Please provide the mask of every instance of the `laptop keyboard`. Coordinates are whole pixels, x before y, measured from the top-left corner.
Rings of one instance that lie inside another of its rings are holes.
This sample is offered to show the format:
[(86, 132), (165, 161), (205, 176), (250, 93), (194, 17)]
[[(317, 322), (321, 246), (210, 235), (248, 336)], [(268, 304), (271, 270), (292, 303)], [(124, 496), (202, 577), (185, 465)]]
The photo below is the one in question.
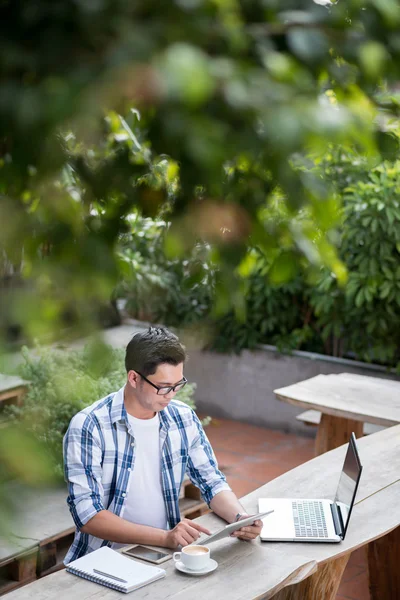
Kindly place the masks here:
[(293, 515), (296, 537), (301, 537), (324, 538), (328, 537), (327, 527), (323, 510), (322, 502), (316, 501), (293, 501), (292, 504)]

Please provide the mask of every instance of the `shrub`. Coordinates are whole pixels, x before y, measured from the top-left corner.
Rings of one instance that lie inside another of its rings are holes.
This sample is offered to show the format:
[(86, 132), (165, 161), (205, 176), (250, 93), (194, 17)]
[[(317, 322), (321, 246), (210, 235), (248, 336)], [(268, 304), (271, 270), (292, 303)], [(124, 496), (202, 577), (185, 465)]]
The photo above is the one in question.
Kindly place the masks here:
[(341, 232), (340, 252), (347, 266), (349, 273), (348, 283), (344, 289), (339, 288), (333, 275), (324, 269), (317, 287), (311, 291), (310, 303), (314, 311), (316, 326), (320, 329), (322, 338), (328, 343), (326, 349), (332, 354), (354, 356), (362, 360), (378, 362), (395, 366), (400, 359), (400, 262), (400, 161), (393, 163), (386, 162), (372, 169), (365, 180), (357, 181), (344, 189), (344, 211)]
[[(398, 266), (400, 250), (400, 161), (386, 161), (374, 167), (353, 149), (338, 147), (329, 147), (323, 156), (298, 162), (298, 168), (306, 177), (311, 170), (315, 176), (330, 183), (333, 191), (328, 200), (325, 215), (317, 227), (311, 211), (305, 208), (294, 218), (287, 208), (282, 193), (277, 190), (268, 204), (259, 208), (266, 230), (279, 244), (268, 244), (268, 235), (263, 235), (263, 245), (249, 247), (249, 264), (240, 275), (245, 294), (244, 318), (232, 311), (217, 317), (211, 311), (219, 276), (211, 260), (212, 252), (207, 245), (199, 245), (183, 260), (169, 260), (164, 253), (165, 234), (168, 228), (167, 221), (147, 219), (137, 216), (131, 220), (131, 230), (120, 240), (120, 259), (125, 262), (125, 277), (117, 291), (118, 295), (126, 298), (132, 316), (179, 327), (199, 322), (207, 326), (212, 336), (210, 347), (225, 352), (253, 348), (261, 343), (272, 344), (285, 351), (300, 349), (395, 366), (400, 359), (400, 270)], [(332, 269), (305, 261), (289, 234), (292, 227), (311, 232), (307, 253), (312, 263), (314, 246), (320, 249), (314, 253), (314, 259), (321, 253), (326, 235), (331, 237), (348, 272), (347, 284), (340, 285)]]
[(210, 308), (214, 283), (208, 245), (200, 243), (193, 248), (184, 259), (169, 260), (164, 252), (165, 236), (168, 229), (167, 221), (160, 219), (143, 218), (137, 214), (130, 218), (129, 223), (130, 231), (121, 236), (118, 251), (121, 270), (124, 274), (115, 292), (116, 297), (127, 299), (126, 310), (132, 317), (151, 322), (162, 322), (171, 326), (186, 326), (198, 321), (206, 315)]
[(306, 328), (305, 321), (308, 308), (305, 286), (303, 280), (298, 276), (288, 283), (273, 286), (268, 279), (268, 275), (270, 267), (264, 257), (260, 255), (257, 267), (249, 277), (248, 281), (246, 299), (246, 319), (240, 322), (232, 312), (219, 319), (216, 324), (216, 332), (213, 339), (212, 348), (222, 352), (228, 352), (232, 350), (239, 352), (245, 348), (254, 349), (259, 343), (274, 344), (284, 350), (299, 348), (305, 341), (310, 332)]
[[(275, 344), (282, 350), (302, 349), (374, 362), (396, 367), (400, 360), (400, 181), (400, 161), (382, 163), (372, 168), (354, 153), (338, 151), (326, 154), (323, 161), (315, 167), (322, 177), (329, 178), (338, 194), (342, 197), (342, 207), (337, 228), (339, 255), (349, 272), (347, 284), (341, 287), (333, 273), (327, 268), (301, 268), (293, 271), (291, 281), (274, 284), (273, 269), (278, 260), (258, 251), (257, 266), (247, 278), (246, 321), (240, 321), (232, 312), (216, 322), (214, 348), (224, 351), (252, 348), (261, 343)], [(277, 258), (290, 256), (286, 248), (281, 248)], [(319, 235), (317, 228), (314, 237)]]

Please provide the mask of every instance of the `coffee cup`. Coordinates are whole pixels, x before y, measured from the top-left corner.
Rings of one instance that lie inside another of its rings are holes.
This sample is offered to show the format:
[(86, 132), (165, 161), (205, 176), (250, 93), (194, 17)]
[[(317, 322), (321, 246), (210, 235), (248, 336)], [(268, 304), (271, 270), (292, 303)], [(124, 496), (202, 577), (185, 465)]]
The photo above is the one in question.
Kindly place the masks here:
[(210, 559), (210, 552), (209, 548), (204, 546), (198, 545), (190, 545), (182, 548), (182, 552), (176, 552), (172, 555), (175, 562), (181, 562), (188, 569), (195, 571), (203, 570), (208, 566)]

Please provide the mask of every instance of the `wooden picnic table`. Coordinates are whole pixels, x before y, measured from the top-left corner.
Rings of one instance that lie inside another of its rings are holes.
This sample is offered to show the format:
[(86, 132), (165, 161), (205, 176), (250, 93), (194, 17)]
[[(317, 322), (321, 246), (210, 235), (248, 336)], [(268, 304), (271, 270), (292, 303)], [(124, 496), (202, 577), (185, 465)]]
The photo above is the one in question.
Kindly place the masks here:
[(318, 428), (315, 446), (315, 451), (317, 455), (340, 446), (348, 441), (353, 431), (358, 439), (363, 435), (363, 427), (364, 423), (387, 426), (392, 426), (400, 423), (400, 381), (391, 380), (347, 373), (317, 376), (274, 391), (278, 399), (308, 409), (315, 409), (322, 413)]
[[(341, 578), (351, 552), (379, 538), (379, 547), (374, 557), (375, 565), (371, 580), (372, 600), (394, 600), (400, 598), (399, 550), (400, 544), (400, 502), (399, 457), (400, 425), (363, 438), (358, 441), (360, 457), (364, 468), (346, 538), (342, 543), (282, 543), (257, 541), (250, 543), (228, 538), (210, 545), (213, 558), (220, 564), (217, 570), (205, 577), (193, 577), (176, 571), (171, 560), (161, 566), (167, 570), (167, 577), (134, 592), (135, 599), (148, 598), (155, 600), (188, 600), (220, 600), (225, 597), (234, 600), (257, 600), (273, 598), (277, 600), (334, 600)], [(347, 446), (344, 446), (319, 456), (264, 485), (242, 499), (242, 503), (248, 512), (255, 513), (258, 507), (258, 499), (262, 497), (334, 497)], [(89, 599), (115, 600), (126, 596), (120, 593), (87, 581), (68, 573), (64, 570), (45, 577), (9, 594), (6, 600), (68, 600), (72, 597)], [(220, 527), (221, 520), (212, 513), (199, 518), (199, 522), (214, 530)]]

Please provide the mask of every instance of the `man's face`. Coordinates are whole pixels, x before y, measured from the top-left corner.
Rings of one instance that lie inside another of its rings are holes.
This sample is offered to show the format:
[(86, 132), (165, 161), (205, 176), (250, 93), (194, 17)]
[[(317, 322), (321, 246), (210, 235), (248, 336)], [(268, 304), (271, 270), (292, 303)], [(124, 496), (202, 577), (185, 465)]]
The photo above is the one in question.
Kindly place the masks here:
[[(135, 390), (135, 396), (141, 407), (145, 410), (157, 413), (166, 408), (177, 392), (171, 391), (166, 395), (158, 395), (156, 389), (135, 371), (129, 371), (128, 376), (129, 382)], [(147, 380), (158, 387), (166, 387), (173, 386), (182, 381), (183, 377), (183, 363), (176, 366), (167, 363), (163, 363), (158, 366), (156, 372), (147, 376)]]

